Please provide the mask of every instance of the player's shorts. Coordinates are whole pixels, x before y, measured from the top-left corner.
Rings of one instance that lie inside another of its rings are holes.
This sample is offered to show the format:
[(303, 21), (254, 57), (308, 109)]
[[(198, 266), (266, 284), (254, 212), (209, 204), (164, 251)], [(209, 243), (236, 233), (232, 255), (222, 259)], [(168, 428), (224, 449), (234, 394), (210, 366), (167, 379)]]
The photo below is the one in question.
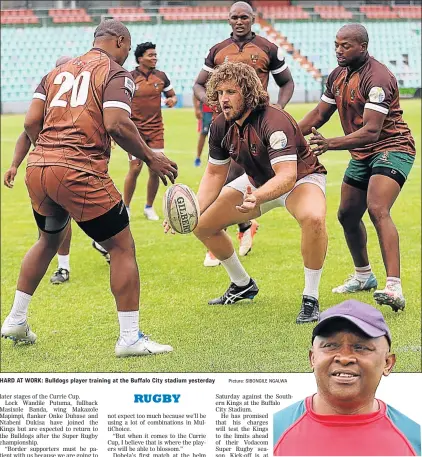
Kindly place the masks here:
[(96, 241), (103, 241), (115, 235), (128, 225), (127, 214), (124, 207), (116, 213), (118, 206), (122, 202), (122, 198), (110, 177), (103, 178), (78, 170), (61, 166), (27, 167), (25, 181), (38, 227), (45, 232), (54, 233), (61, 230), (50, 230), (49, 226), (57, 226), (57, 221), (65, 220), (63, 216), (72, 217), (85, 232)]
[(362, 160), (351, 159), (345, 173), (343, 181), (352, 186), (363, 190), (367, 190), (371, 175), (383, 175), (388, 176), (393, 179), (402, 187), (406, 180), (415, 160), (415, 156), (409, 154), (404, 152), (396, 151), (388, 151), (372, 155)]
[[(325, 196), (326, 182), (326, 175), (319, 173), (312, 173), (298, 180), (290, 191), (282, 195), (276, 199), (266, 202), (260, 205), (261, 216), (262, 215), (273, 209), (277, 207), (285, 207), (286, 199), (295, 188), (302, 184), (309, 183), (313, 184), (320, 188)], [(257, 188), (253, 186), (249, 180), (248, 176), (244, 172), (244, 174), (226, 185), (239, 191), (243, 194), (246, 192), (247, 186), (251, 186), (253, 192)]]
[(202, 119), (198, 120), (198, 132), (199, 132), (203, 135), (208, 135), (213, 116), (213, 112), (202, 112)]
[[(164, 133), (163, 129), (158, 130), (154, 132), (148, 132), (146, 133), (138, 129), (139, 133), (147, 144), (152, 150), (154, 152), (164, 152)], [(134, 160), (140, 160), (132, 155), (128, 153), (129, 161)]]

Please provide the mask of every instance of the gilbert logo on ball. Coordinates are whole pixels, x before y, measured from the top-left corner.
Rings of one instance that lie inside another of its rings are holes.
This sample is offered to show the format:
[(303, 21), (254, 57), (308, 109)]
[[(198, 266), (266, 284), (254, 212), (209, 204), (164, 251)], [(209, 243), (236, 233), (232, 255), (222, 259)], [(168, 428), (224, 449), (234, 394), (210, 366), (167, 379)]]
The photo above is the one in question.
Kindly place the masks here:
[(163, 206), (164, 216), (173, 230), (181, 234), (186, 234), (190, 233), (194, 230), (198, 223), (200, 213), (199, 206), (195, 193), (187, 186), (182, 184), (175, 184), (168, 188), (164, 195)]

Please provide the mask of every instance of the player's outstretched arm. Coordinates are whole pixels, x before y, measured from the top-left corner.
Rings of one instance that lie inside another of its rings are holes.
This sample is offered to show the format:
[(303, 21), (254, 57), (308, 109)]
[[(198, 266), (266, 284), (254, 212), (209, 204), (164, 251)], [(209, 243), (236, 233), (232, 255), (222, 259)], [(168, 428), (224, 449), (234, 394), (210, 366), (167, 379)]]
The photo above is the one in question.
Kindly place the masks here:
[(367, 146), (367, 145), (378, 141), (382, 129), (386, 114), (369, 109), (365, 109), (363, 117), (363, 127), (354, 132), (345, 136), (333, 138), (325, 138), (314, 128), (312, 131), (313, 135), (310, 139), (309, 142), (315, 155), (320, 155), (328, 150), (349, 150)]
[(12, 188), (14, 184), (14, 180), (18, 169), (22, 162), (25, 158), (28, 153), (31, 146), (31, 141), (24, 130), (19, 137), (16, 144), (10, 168), (6, 172), (4, 176), (4, 185), (7, 187)]
[(287, 68), (280, 73), (274, 75), (274, 79), (279, 87), (279, 91), (277, 104), (284, 109), (287, 104), (290, 100), (293, 94), (295, 85), (289, 68)]
[(206, 90), (205, 87), (209, 74), (206, 70), (201, 70), (194, 84), (193, 88), (194, 94), (199, 101), (206, 104), (207, 102)]
[(173, 184), (177, 174), (177, 164), (169, 159), (163, 154), (153, 152), (141, 137), (135, 125), (129, 116), (129, 112), (120, 108), (105, 108), (103, 114), (104, 125), (107, 131), (120, 147), (121, 147), (130, 154), (144, 161), (151, 170), (157, 174), (165, 185), (167, 185), (167, 176)]
[(45, 101), (39, 98), (34, 98), (31, 103), (26, 115), (24, 123), (24, 128), (27, 135), (34, 146), (43, 127)]
[(222, 189), (227, 178), (230, 165), (230, 163), (222, 165), (215, 165), (209, 162), (201, 181), (197, 195), (200, 209), (200, 214), (203, 214), (208, 207), (216, 200)]
[(330, 118), (337, 108), (336, 105), (327, 103), (321, 100), (315, 108), (305, 115), (305, 116), (302, 120), (298, 122), (299, 128), (301, 129), (303, 136), (309, 135), (312, 131), (312, 127), (319, 128), (325, 124)]

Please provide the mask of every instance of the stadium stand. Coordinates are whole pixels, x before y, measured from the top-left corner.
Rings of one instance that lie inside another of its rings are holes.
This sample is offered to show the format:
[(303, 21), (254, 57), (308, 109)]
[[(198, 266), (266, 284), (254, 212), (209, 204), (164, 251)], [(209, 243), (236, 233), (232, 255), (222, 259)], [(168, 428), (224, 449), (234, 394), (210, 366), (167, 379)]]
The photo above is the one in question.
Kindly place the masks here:
[(50, 9), (48, 13), (52, 19), (53, 23), (85, 23), (92, 22), (91, 17), (87, 13), (85, 9), (81, 8), (77, 9)]
[(126, 22), (147, 22), (151, 21), (151, 16), (145, 12), (144, 8), (132, 7), (113, 7), (108, 9), (108, 14), (115, 19)]
[[(12, 24), (2, 28), (2, 57), (1, 80), (2, 101), (28, 101), (43, 75), (50, 71), (57, 57), (61, 55), (79, 55), (91, 47), (94, 28), (100, 17), (93, 19), (83, 8), (75, 9), (49, 10), (49, 20), (36, 16), (33, 10), (3, 10), (1, 16), (2, 24)], [(191, 93), (192, 84), (202, 65), (205, 54), (211, 46), (229, 36), (230, 29), (227, 24), (227, 7), (202, 5), (198, 7), (162, 7), (156, 12), (137, 7), (122, 7), (104, 8), (101, 14), (128, 22), (133, 38), (133, 45), (142, 41), (151, 41), (157, 44), (159, 63), (158, 67), (168, 74), (177, 93)], [(353, 13), (336, 2), (328, 2), (312, 7), (303, 7), (303, 3), (291, 6), (288, 1), (279, 2), (261, 1), (257, 4), (259, 13), (271, 20), (271, 24), (274, 28), (255, 25), (253, 29), (284, 49), (287, 63), (291, 69), (297, 89), (308, 91), (321, 91), (321, 75), (327, 74), (337, 65), (333, 47), (335, 33), (346, 21), (352, 19)], [(355, 5), (353, 12), (360, 15), (393, 18), (389, 20), (369, 20), (362, 22), (367, 28), (371, 38), (369, 46), (370, 54), (391, 68), (396, 75), (402, 87), (421, 87), (421, 26), (420, 21), (421, 7), (397, 5), (391, 8), (381, 5)], [(125, 67), (131, 70), (135, 65), (132, 52)], [(42, 20), (43, 27), (22, 26), (28, 24), (37, 24)], [(270, 77), (270, 90), (276, 90), (275, 84)]]
[(352, 19), (354, 14), (350, 11), (346, 10), (344, 6), (318, 5), (314, 7), (314, 11), (319, 14), (321, 19)]
[(10, 24), (35, 24), (39, 23), (39, 20), (32, 9), (11, 9), (7, 10), (1, 10), (1, 25)]
[(303, 19), (305, 20), (310, 18), (309, 13), (299, 6), (293, 6), (273, 5), (263, 6), (259, 5), (256, 10), (261, 13), (265, 17), (275, 19), (294, 20)]

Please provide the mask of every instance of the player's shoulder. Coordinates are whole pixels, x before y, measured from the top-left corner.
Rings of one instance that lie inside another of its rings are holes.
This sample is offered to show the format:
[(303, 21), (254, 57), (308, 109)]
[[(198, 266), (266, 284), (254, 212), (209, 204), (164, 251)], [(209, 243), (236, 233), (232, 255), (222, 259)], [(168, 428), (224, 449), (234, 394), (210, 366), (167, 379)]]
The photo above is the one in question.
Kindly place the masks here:
[(153, 73), (155, 76), (162, 80), (164, 80), (168, 79), (168, 78), (167, 74), (163, 71), (158, 69), (155, 69)]
[(414, 449), (416, 455), (421, 455), (421, 425), (414, 421), (404, 414), (395, 408), (385, 403), (386, 411), (386, 415), (391, 421), (406, 437)]
[(289, 428), (300, 418), (306, 413), (305, 399), (293, 404), (277, 412), (273, 416), (273, 429), (274, 445), (278, 442), (279, 438), (283, 435), (285, 431)]
[(257, 45), (263, 49), (269, 49), (272, 47), (277, 47), (277, 45), (276, 45), (267, 39), (261, 36), (256, 34), (253, 38), (252, 42)]
[(338, 66), (332, 70), (329, 74), (328, 76), (328, 80), (335, 80), (341, 73), (346, 72), (347, 72), (347, 69), (344, 67)]
[(209, 52), (212, 53), (217, 52), (232, 44), (233, 42), (232, 38), (230, 36), (229, 38), (217, 43), (211, 47)]
[(376, 76), (385, 78), (390, 79), (395, 79), (395, 76), (387, 66), (373, 57), (371, 56), (370, 58), (369, 56), (367, 75), (372, 76)]
[(212, 122), (211, 127), (214, 131), (219, 131), (217, 130), (225, 129), (226, 125), (226, 120), (223, 113), (220, 113), (214, 118)]

